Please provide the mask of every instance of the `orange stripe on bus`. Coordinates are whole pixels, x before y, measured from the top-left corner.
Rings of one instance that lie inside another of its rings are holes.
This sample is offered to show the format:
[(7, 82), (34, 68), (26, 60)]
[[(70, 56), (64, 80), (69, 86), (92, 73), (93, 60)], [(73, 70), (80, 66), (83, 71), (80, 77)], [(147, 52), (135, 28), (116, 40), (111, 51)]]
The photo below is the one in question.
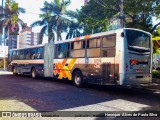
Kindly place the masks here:
[(64, 69), (63, 71), (63, 67), (61, 63), (59, 61), (58, 64), (59, 69), (61, 69), (62, 76), (65, 78), (66, 78), (66, 75)]
[(67, 60), (68, 59), (64, 59), (62, 62), (62, 66), (64, 66), (66, 64)]
[(60, 73), (60, 72), (59, 68), (57, 64), (55, 64), (55, 68), (58, 73)]
[(80, 37), (77, 37), (73, 40), (80, 40)]
[(84, 39), (87, 39), (91, 37), (91, 35), (88, 35), (84, 36)]

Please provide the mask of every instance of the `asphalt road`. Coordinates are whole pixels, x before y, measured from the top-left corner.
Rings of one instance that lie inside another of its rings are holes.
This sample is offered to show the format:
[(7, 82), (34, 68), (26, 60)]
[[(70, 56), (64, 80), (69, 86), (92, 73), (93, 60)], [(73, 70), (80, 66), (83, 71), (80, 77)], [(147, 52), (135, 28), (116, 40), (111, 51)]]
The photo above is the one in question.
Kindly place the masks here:
[[(157, 84), (155, 84), (149, 88), (146, 87), (142, 88), (129, 88), (110, 86), (104, 86), (88, 85), (84, 88), (78, 88), (73, 85), (72, 82), (68, 82), (66, 81), (42, 78), (33, 79), (29, 76), (17, 75), (19, 76), (14, 76), (11, 74), (7, 74), (3, 73), (5, 74), (0, 74), (0, 111), (132, 111), (138, 112), (141, 111), (160, 111), (160, 90), (156, 89), (159, 88)], [(96, 120), (103, 119), (100, 117), (95, 117)], [(116, 119), (125, 119), (123, 118), (113, 118)], [(158, 119), (153, 117), (150, 119)], [(143, 119), (147, 119), (144, 116)]]

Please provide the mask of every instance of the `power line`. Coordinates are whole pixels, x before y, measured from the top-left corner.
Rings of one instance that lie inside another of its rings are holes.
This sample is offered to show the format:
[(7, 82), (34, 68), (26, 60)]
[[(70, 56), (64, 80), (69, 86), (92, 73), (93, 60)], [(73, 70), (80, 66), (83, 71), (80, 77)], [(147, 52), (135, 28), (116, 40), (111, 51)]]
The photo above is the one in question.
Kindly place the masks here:
[(94, 0), (95, 2), (102, 6), (106, 8), (106, 7), (108, 7), (103, 4), (96, 1), (98, 0)]

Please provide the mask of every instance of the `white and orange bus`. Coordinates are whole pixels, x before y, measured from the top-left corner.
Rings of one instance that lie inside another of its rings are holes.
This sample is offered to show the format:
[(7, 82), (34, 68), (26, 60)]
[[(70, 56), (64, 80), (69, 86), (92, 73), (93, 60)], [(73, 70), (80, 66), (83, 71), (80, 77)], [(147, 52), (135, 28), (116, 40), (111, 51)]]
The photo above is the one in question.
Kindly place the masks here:
[(90, 83), (102, 85), (112, 84), (117, 85), (132, 85), (144, 83), (150, 83), (152, 79), (151, 71), (152, 67), (152, 49), (151, 34), (147, 32), (141, 30), (129, 28), (117, 29), (119, 30), (110, 31), (89, 35), (68, 40), (58, 41), (54, 43), (49, 43), (44, 45), (40, 45), (28, 48), (20, 49), (15, 49), (10, 51), (10, 58), (9, 56), (10, 63), (8, 68), (12, 71), (14, 75), (19, 74), (30, 74), (34, 78), (37, 76), (51, 77), (61, 79), (73, 80), (73, 83), (77, 86), (82, 87), (84, 83)]

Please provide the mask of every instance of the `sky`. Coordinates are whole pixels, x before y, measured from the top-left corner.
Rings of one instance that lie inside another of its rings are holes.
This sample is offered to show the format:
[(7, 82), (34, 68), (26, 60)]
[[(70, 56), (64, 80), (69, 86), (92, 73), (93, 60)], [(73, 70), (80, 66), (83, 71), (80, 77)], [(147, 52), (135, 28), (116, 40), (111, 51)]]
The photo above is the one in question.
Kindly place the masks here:
[[(26, 13), (24, 14), (20, 14), (19, 17), (21, 19), (26, 23), (27, 23), (28, 26), (31, 26), (29, 25), (37, 20), (41, 20), (39, 18), (39, 13), (41, 13), (40, 8), (44, 7), (43, 6), (44, 1), (46, 1), (50, 2), (54, 0), (13, 0), (18, 3), (19, 7), (21, 7), (25, 9), (26, 11)], [(72, 5), (68, 6), (67, 10), (73, 10), (73, 11), (77, 9), (80, 9), (83, 4), (84, 6), (84, 0), (71, 0), (71, 4)], [(33, 28), (32, 29), (33, 32), (38, 32), (40, 31), (40, 27), (35, 27)]]
[[(43, 6), (44, 1), (46, 1), (50, 2), (54, 0), (13, 0), (18, 3), (19, 7), (21, 7), (25, 9), (26, 11), (26, 13), (24, 14), (20, 14), (19, 17), (21, 19), (29, 26), (34, 22), (41, 19), (39, 19), (39, 14), (41, 13), (40, 8), (44, 7)], [(71, 0), (71, 5), (67, 7), (67, 10), (73, 10), (80, 9), (82, 5), (83, 7), (84, 3), (84, 0)], [(40, 32), (41, 27), (36, 27), (32, 28), (32, 31), (35, 32)], [(153, 22), (155, 24), (160, 21), (160, 20), (157, 21), (154, 17)], [(1, 1), (3, 0), (0, 0), (0, 5), (1, 3)]]

